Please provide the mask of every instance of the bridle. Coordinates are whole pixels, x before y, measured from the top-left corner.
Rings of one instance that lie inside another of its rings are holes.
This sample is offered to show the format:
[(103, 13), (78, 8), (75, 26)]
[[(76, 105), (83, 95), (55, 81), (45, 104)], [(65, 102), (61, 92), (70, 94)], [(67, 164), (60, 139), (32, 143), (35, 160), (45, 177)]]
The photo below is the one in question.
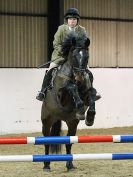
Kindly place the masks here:
[[(88, 56), (87, 54), (87, 58), (85, 55), (86, 59), (85, 61), (84, 59), (85, 65), (86, 66), (80, 66), (80, 64), (78, 63), (78, 67), (77, 65), (77, 61), (78, 62), (81, 62), (77, 60), (79, 59), (76, 58), (76, 65), (74, 64), (73, 63), (72, 70), (74, 75), (78, 74), (83, 75), (85, 74), (87, 70)], [(79, 54), (82, 49), (84, 50), (87, 50), (87, 48), (85, 47), (75, 47), (73, 50), (73, 51), (78, 49), (79, 50), (78, 52)], [(74, 56), (76, 57), (76, 55)], [(73, 59), (74, 61), (74, 58)]]
[(84, 73), (82, 72), (86, 72), (87, 69), (84, 69), (76, 67), (73, 66), (73, 70), (79, 72)]

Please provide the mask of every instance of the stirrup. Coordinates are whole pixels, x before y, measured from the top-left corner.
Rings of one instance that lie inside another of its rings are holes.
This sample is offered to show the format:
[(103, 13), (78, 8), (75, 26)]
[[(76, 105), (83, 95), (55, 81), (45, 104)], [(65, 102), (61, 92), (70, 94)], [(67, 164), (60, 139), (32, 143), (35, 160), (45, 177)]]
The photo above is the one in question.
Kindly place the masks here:
[(97, 92), (95, 99), (95, 101), (99, 100), (101, 97), (102, 96), (98, 93)]
[(44, 93), (40, 91), (37, 95), (36, 98), (37, 100), (42, 101), (45, 99), (45, 93)]

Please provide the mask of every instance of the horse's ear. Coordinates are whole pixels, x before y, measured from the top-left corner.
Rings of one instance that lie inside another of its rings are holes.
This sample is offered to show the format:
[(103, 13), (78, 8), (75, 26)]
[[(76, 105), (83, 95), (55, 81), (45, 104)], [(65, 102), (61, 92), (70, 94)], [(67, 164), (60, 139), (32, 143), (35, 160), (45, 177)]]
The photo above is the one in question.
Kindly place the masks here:
[(75, 37), (73, 37), (71, 43), (72, 41), (72, 46), (76, 46), (76, 41)]
[(90, 39), (88, 37), (85, 42), (85, 46), (88, 47), (89, 47), (90, 43)]

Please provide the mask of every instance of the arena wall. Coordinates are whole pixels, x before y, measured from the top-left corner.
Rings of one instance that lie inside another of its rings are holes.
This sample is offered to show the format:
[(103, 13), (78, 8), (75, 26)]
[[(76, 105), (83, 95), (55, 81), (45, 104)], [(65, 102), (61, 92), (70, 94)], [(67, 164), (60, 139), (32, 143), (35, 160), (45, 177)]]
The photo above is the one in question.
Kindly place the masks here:
[[(40, 118), (41, 106), (41, 102), (35, 99), (37, 92), (40, 88), (45, 71), (44, 69), (0, 69), (0, 82), (1, 80), (0, 89), (0, 123), (1, 121), (0, 128), (0, 134), (18, 133), (29, 132), (41, 132), (41, 122)], [(107, 128), (114, 127), (133, 126), (133, 118), (132, 120), (133, 111), (132, 107), (133, 103), (133, 93), (132, 95), (133, 87), (132, 77), (133, 75), (133, 69), (104, 69), (98, 68), (100, 69), (91, 69), (94, 75), (94, 85), (102, 96), (101, 100), (97, 101), (96, 106), (97, 112), (94, 127), (89, 127), (85, 126), (84, 121), (81, 121), (78, 128)], [(63, 124), (65, 130), (67, 125)]]

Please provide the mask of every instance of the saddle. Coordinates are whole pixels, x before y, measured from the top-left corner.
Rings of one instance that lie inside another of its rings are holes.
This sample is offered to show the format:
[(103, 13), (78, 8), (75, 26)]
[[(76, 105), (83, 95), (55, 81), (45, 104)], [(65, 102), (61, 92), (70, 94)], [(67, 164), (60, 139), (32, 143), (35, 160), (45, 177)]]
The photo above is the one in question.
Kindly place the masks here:
[(70, 80), (72, 80), (71, 74), (66, 72), (60, 72), (62, 66), (61, 65), (59, 66), (54, 68), (50, 68), (52, 69), (48, 71), (49, 77), (47, 85), (47, 89), (52, 89), (54, 85), (54, 81), (56, 76), (57, 76), (57, 71), (58, 73), (58, 77), (60, 77), (67, 81)]

